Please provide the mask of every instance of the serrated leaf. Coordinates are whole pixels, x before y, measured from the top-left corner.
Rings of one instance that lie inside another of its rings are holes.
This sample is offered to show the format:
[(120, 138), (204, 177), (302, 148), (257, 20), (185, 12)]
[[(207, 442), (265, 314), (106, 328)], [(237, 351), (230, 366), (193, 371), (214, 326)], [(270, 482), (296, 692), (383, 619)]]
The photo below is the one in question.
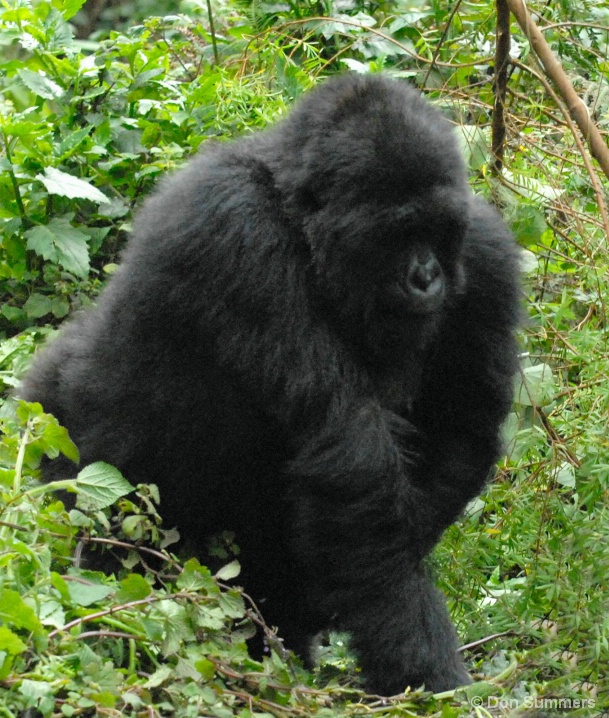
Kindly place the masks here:
[(54, 99), (60, 97), (64, 94), (64, 90), (56, 83), (47, 77), (42, 73), (38, 73), (27, 69), (19, 69), (18, 74), (23, 83), (33, 92), (38, 96), (47, 99)]
[(72, 226), (66, 218), (54, 218), (46, 225), (37, 226), (25, 232), (27, 240), (27, 248), (46, 259), (81, 277), (86, 277), (89, 271), (89, 253), (87, 241), (87, 235)]
[(55, 0), (54, 5), (61, 13), (65, 21), (66, 20), (70, 20), (82, 7), (85, 4), (86, 0)]
[(185, 562), (182, 572), (176, 582), (177, 587), (182, 590), (197, 591), (203, 591), (203, 590), (215, 592), (219, 590), (211, 575), (211, 573), (207, 567), (201, 565), (197, 559), (193, 558)]
[(33, 293), (27, 300), (24, 305), (24, 308), (28, 317), (35, 318), (40, 318), (48, 314), (52, 313), (53, 305), (53, 300), (49, 297), (44, 295)]
[(71, 198), (77, 198), (88, 199), (100, 203), (109, 203), (110, 201), (101, 191), (86, 181), (52, 167), (45, 167), (44, 175), (40, 174), (36, 175), (36, 179), (42, 182), (50, 193)]
[(0, 124), (5, 134), (9, 137), (34, 137), (50, 133), (50, 125), (46, 123), (26, 121), (11, 121), (7, 118), (0, 118)]
[(23, 423), (35, 418), (38, 430), (43, 429), (38, 440), (44, 452), (51, 458), (56, 458), (60, 452), (77, 465), (79, 461), (79, 453), (77, 448), (70, 438), (66, 428), (60, 425), (57, 419), (50, 414), (44, 412), (42, 405), (37, 402), (27, 402), (20, 400), (17, 409), (17, 415)]
[(69, 153), (81, 143), (91, 132), (92, 126), (89, 125), (81, 129), (70, 133), (60, 142), (57, 148), (57, 155), (61, 157)]
[(96, 462), (84, 468), (78, 475), (76, 480), (78, 492), (77, 505), (82, 508), (84, 506), (95, 509), (101, 509), (111, 505), (123, 496), (128, 494), (135, 489), (122, 475), (118, 469), (104, 462)]
[(240, 618), (244, 616), (245, 612), (245, 607), (242, 594), (237, 591), (229, 591), (221, 594), (219, 598), (219, 606), (227, 617), (232, 618)]
[(11, 655), (16, 655), (23, 652), (27, 649), (27, 646), (18, 636), (5, 626), (0, 626), (0, 651), (4, 651)]

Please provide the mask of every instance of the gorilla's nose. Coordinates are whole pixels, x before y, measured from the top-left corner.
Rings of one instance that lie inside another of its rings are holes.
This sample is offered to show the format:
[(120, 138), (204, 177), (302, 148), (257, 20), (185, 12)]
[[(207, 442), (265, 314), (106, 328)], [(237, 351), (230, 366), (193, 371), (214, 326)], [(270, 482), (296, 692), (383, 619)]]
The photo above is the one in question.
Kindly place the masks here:
[(426, 301), (428, 300), (433, 301), (435, 297), (442, 294), (443, 287), (442, 270), (437, 260), (432, 253), (423, 257), (416, 257), (413, 261), (409, 269), (407, 277), (408, 288), (413, 297), (417, 297), (421, 300)]

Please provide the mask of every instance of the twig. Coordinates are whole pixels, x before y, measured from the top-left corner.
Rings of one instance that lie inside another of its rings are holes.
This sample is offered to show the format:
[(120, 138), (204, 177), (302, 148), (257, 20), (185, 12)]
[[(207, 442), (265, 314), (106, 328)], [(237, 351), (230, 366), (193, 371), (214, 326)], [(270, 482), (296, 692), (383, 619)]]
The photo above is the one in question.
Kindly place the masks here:
[[(193, 601), (193, 594), (180, 592), (166, 595), (155, 595), (142, 599), (114, 606), (108, 609), (80, 617), (70, 622), (59, 628), (55, 629), (48, 634), (49, 639), (66, 632), (79, 625), (112, 615), (118, 612), (140, 606), (151, 605), (158, 602), (168, 600), (173, 600), (181, 598)], [(206, 597), (198, 597), (204, 602)]]
[(515, 634), (514, 630), (508, 630), (502, 632), (489, 635), (478, 640), (464, 645), (456, 649), (461, 652), (475, 648), (493, 640), (502, 637)]
[(436, 64), (437, 59), (441, 49), (445, 41), (453, 20), (461, 4), (462, 0), (457, 0), (446, 23), (441, 37), (434, 50), (434, 53), (428, 69), (423, 81), (422, 86), (425, 87), (432, 71)]

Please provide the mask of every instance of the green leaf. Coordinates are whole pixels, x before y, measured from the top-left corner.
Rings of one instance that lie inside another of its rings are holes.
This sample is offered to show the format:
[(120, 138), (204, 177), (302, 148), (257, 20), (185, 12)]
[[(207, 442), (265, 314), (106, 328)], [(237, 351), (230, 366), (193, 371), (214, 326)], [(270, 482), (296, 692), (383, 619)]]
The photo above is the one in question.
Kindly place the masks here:
[(42, 72), (38, 73), (25, 69), (19, 69), (18, 74), (23, 83), (33, 92), (38, 96), (47, 99), (54, 99), (60, 97), (64, 94), (64, 90), (56, 83), (48, 78)]
[(200, 565), (197, 559), (192, 558), (184, 563), (184, 569), (178, 578), (176, 582), (177, 587), (182, 590), (197, 591), (205, 590), (215, 592), (219, 591), (217, 585), (214, 581), (208, 568)]
[(66, 428), (59, 424), (56, 418), (50, 414), (44, 412), (42, 405), (37, 402), (27, 402), (20, 400), (18, 404), (17, 415), (21, 422), (25, 423), (30, 420), (34, 420), (41, 448), (49, 458), (56, 458), (60, 452), (77, 465), (79, 461), (79, 453), (77, 448), (70, 438)]
[(77, 485), (78, 493), (77, 506), (97, 509), (101, 509), (111, 505), (123, 496), (135, 490), (131, 484), (126, 481), (118, 469), (104, 462), (96, 462), (84, 468), (77, 476)]
[(119, 602), (124, 603), (146, 598), (151, 592), (151, 587), (144, 577), (138, 574), (131, 574), (119, 582), (119, 589), (116, 597)]
[(53, 686), (48, 682), (44, 680), (39, 680), (23, 679), (19, 685), (19, 693), (26, 698), (28, 703), (33, 706), (43, 707), (42, 699), (51, 698), (49, 708), (51, 711), (56, 702), (52, 698), (53, 690)]
[(557, 390), (551, 368), (548, 364), (540, 363), (535, 365), (524, 367), (521, 375), (519, 384), (516, 390), (515, 403), (525, 406), (546, 406), (551, 402)]
[(237, 560), (233, 560), (220, 569), (216, 574), (216, 577), (218, 580), (227, 581), (232, 579), (239, 575), (241, 568), (239, 563)]
[(18, 628), (23, 628), (32, 631), (41, 631), (41, 625), (33, 609), (25, 603), (19, 594), (15, 591), (8, 589), (3, 589), (0, 593), (0, 620), (5, 624)]
[(66, 621), (65, 613), (60, 602), (55, 599), (48, 597), (46, 597), (41, 600), (39, 614), (42, 624), (48, 626), (52, 626), (56, 628), (60, 628), (64, 626)]
[(40, 174), (36, 175), (36, 179), (42, 182), (50, 193), (71, 198), (77, 198), (88, 199), (100, 203), (109, 203), (110, 201), (101, 191), (87, 182), (72, 175), (52, 167), (46, 167), (43, 175)]
[(80, 277), (87, 277), (89, 270), (89, 254), (87, 242), (87, 235), (72, 226), (67, 218), (53, 218), (48, 225), (37, 226), (25, 232), (27, 240), (27, 248), (49, 261), (61, 266)]
[(511, 228), (520, 244), (524, 246), (537, 245), (541, 243), (542, 236), (548, 227), (544, 214), (536, 207), (523, 204), (519, 204), (513, 207), (511, 222)]
[(70, 154), (91, 132), (92, 126), (88, 124), (88, 126), (76, 131), (72, 132), (68, 135), (64, 137), (57, 147), (56, 154), (60, 157), (64, 157)]
[(11, 655), (16, 655), (23, 652), (27, 649), (27, 646), (18, 636), (5, 626), (0, 626), (0, 651), (4, 651)]
[(40, 318), (48, 314), (52, 313), (53, 307), (53, 300), (48, 296), (35, 293), (30, 296), (24, 304), (24, 308), (28, 316), (32, 318)]
[(230, 591), (221, 593), (219, 597), (219, 605), (226, 617), (233, 618), (240, 618), (244, 616), (245, 612), (245, 608), (242, 594), (236, 589)]
[(80, 581), (68, 582), (68, 588), (71, 599), (77, 605), (85, 607), (98, 602), (102, 600), (112, 593), (114, 589), (112, 587), (94, 583), (83, 583)]
[(575, 470), (572, 464), (562, 462), (556, 473), (555, 479), (558, 484), (564, 487), (575, 489), (576, 487), (576, 483)]
[(214, 679), (216, 669), (215, 664), (209, 660), (205, 658), (195, 661), (195, 667), (200, 674), (203, 679), (207, 681)]
[(53, 4), (61, 13), (65, 20), (70, 20), (81, 8), (85, 4), (86, 0), (54, 0)]
[(122, 530), (129, 539), (135, 541), (139, 541), (144, 537), (146, 529), (148, 525), (148, 518), (144, 515), (132, 515), (126, 517), (121, 523)]

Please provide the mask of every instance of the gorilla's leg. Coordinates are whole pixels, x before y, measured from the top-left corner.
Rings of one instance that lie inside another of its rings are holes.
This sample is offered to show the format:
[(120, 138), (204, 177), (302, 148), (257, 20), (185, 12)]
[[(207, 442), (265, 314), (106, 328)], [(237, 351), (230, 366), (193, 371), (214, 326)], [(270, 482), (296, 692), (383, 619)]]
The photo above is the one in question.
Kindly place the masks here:
[[(329, 624), (329, 620), (321, 617), (307, 599), (308, 589), (306, 580), (286, 546), (282, 532), (287, 531), (279, 517), (274, 525), (266, 524), (255, 532), (243, 536), (240, 546), (241, 573), (236, 582), (242, 584), (255, 603), (268, 627), (276, 630), (285, 647), (298, 655), (309, 669), (313, 667), (315, 638)], [(248, 641), (250, 654), (259, 660), (268, 652), (262, 629), (258, 627), (255, 636)], [(280, 517), (279, 509), (274, 506), (274, 515)]]
[(410, 480), (417, 467), (402, 448), (412, 438), (412, 431), (406, 421), (369, 403), (344, 416), (344, 422), (318, 436), (292, 465), (291, 489), (293, 525), (291, 537), (294, 554), (308, 580), (307, 588), (310, 605), (330, 618), (332, 625), (350, 631), (369, 689), (387, 695), (424, 683), (430, 691), (449, 690), (470, 681), (456, 650), (458, 643), (441, 596), (430, 583), (421, 568), (421, 559), (436, 541), (435, 527), (445, 507), (445, 495), (432, 493)]
[(405, 584), (391, 586), (385, 595), (376, 595), (374, 605), (368, 603), (344, 621), (344, 628), (351, 633), (351, 644), (357, 654), (369, 690), (384, 695), (393, 695), (402, 692), (409, 684), (413, 689), (424, 683), (427, 690), (439, 692), (472, 682), (457, 651), (459, 643), (457, 635), (448, 615), (443, 596), (432, 584), (423, 571), (413, 572)]

